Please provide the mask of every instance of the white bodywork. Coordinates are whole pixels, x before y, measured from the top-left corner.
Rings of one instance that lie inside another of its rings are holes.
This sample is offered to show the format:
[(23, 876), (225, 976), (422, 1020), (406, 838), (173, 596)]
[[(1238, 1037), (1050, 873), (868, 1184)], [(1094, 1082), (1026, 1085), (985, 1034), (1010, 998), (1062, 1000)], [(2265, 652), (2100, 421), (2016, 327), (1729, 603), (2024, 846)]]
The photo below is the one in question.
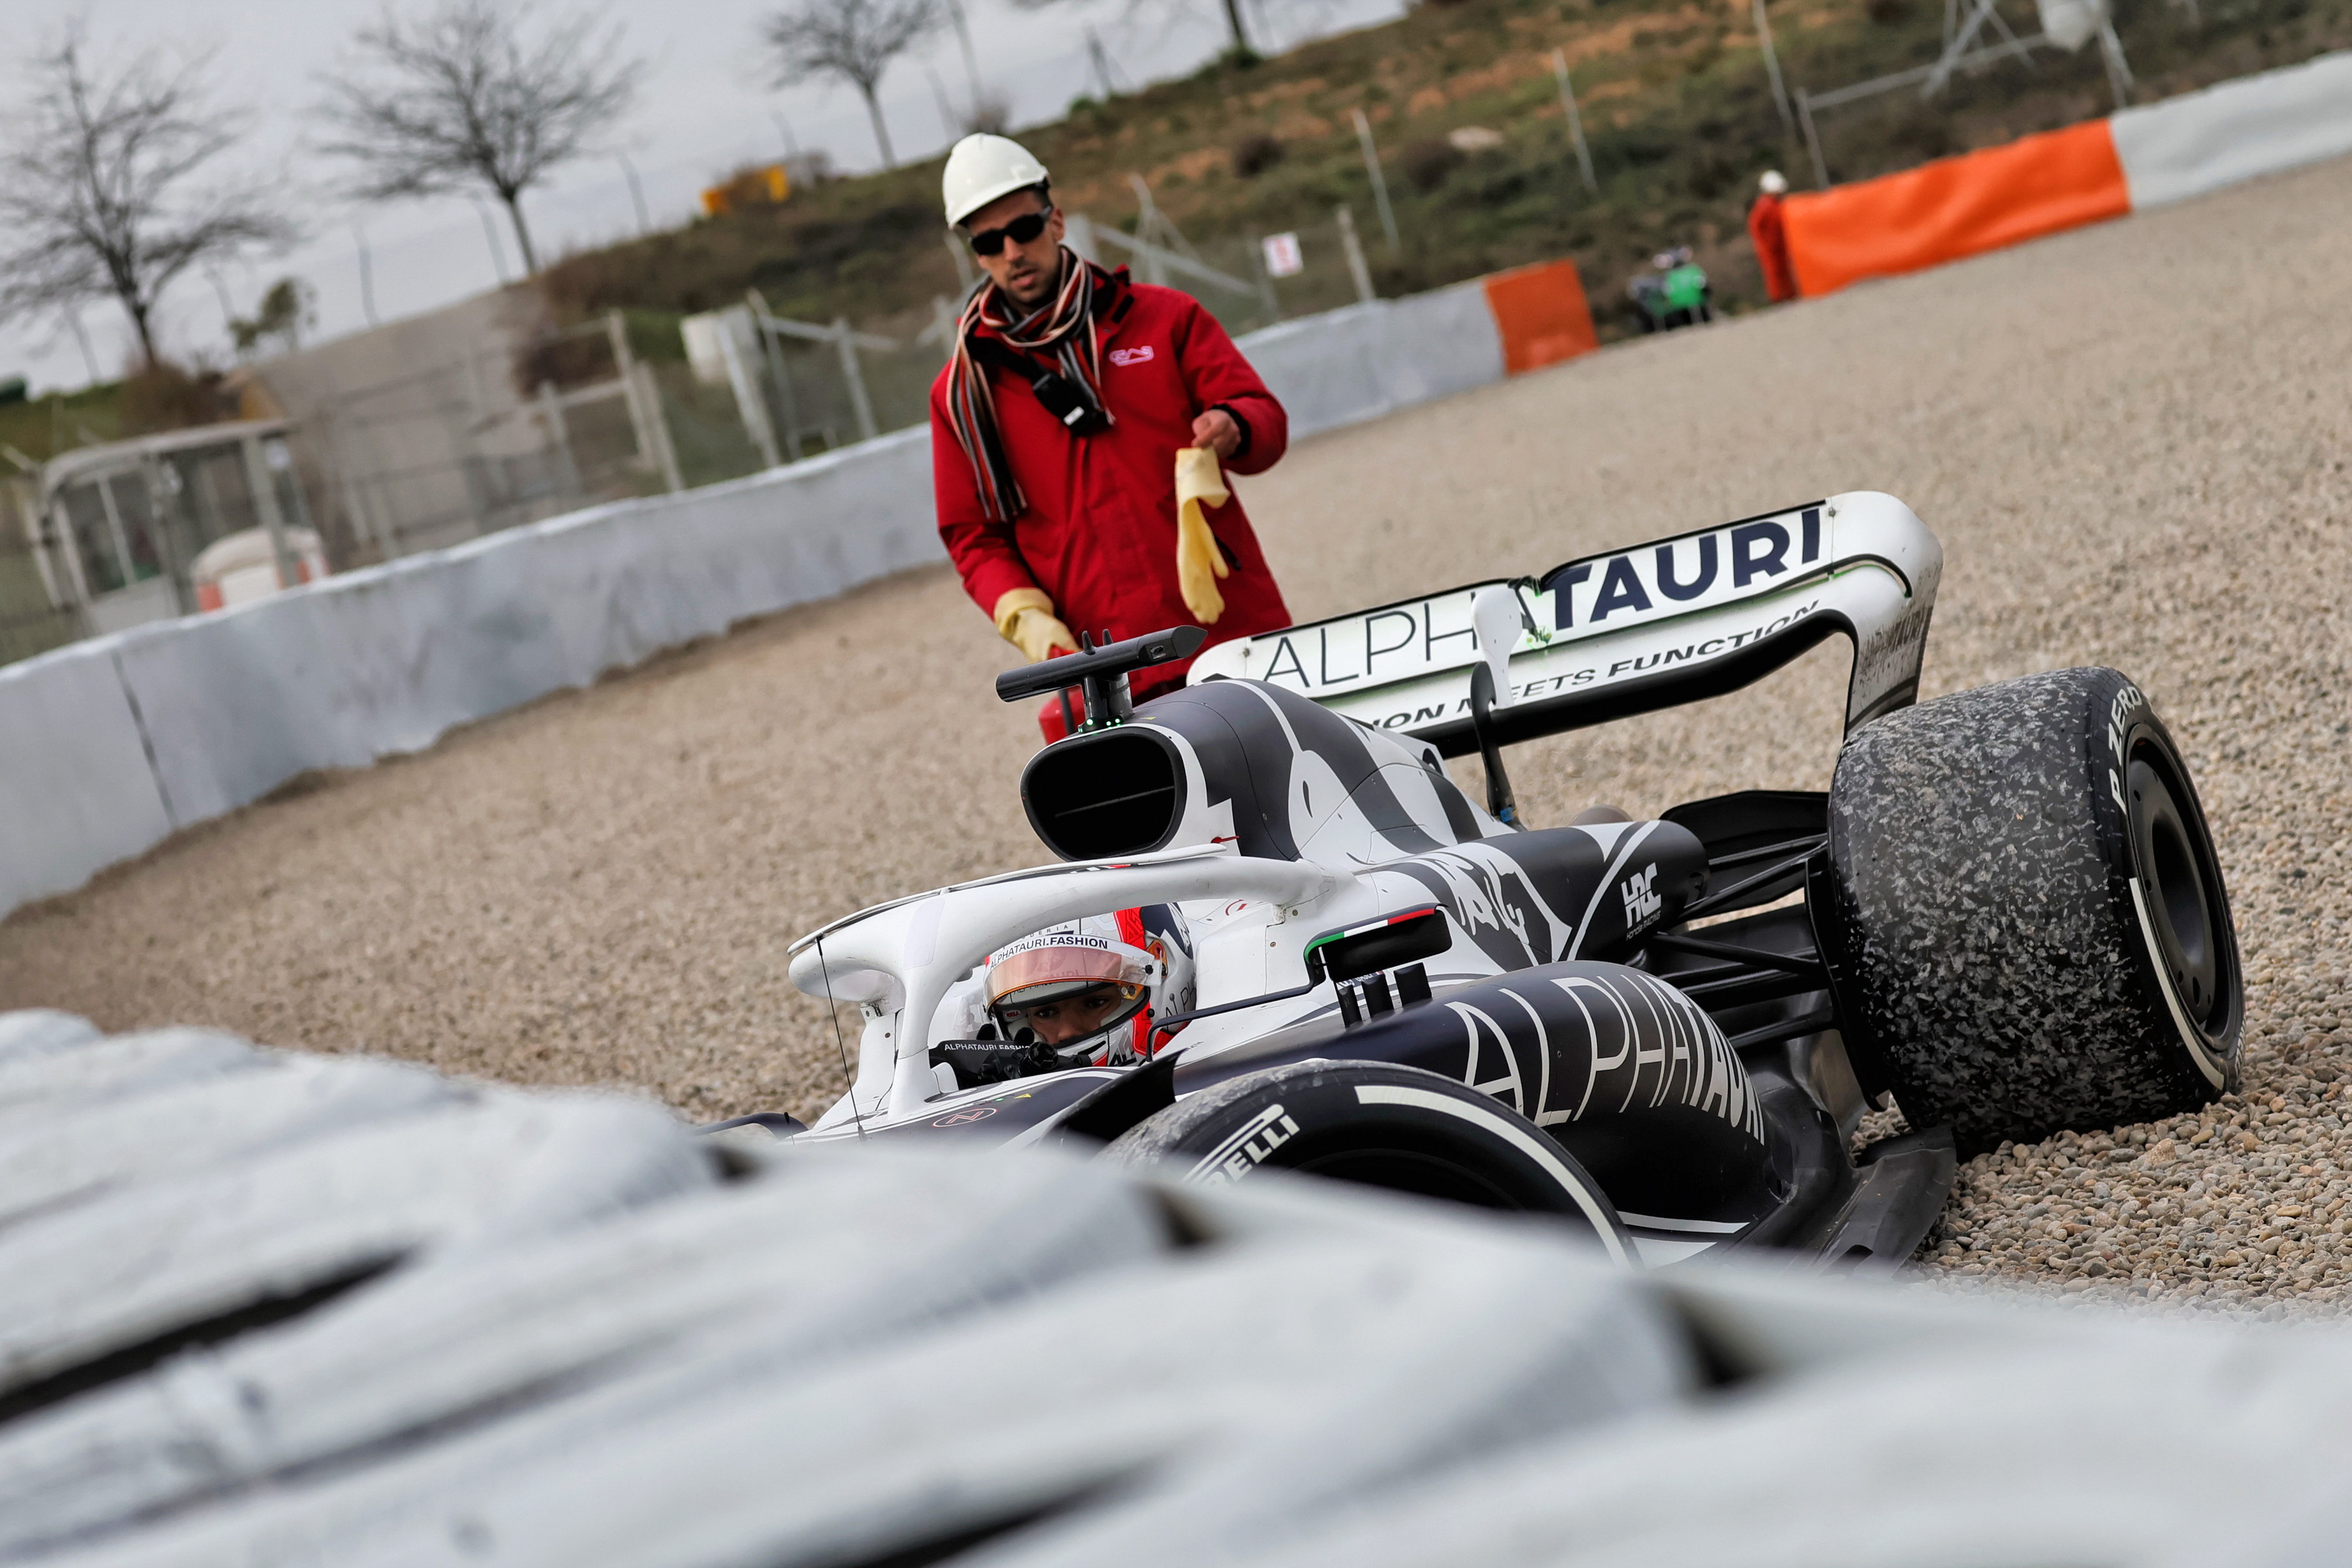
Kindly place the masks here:
[[(1389, 738), (1399, 753), (1379, 772), (1402, 805), (1454, 846), (1436, 858), (1461, 876), (1475, 909), (1482, 853), (1475, 840), (1454, 844), (1427, 776), (1437, 753), (1416, 735), (1467, 712), (1470, 670), (1483, 659), (1476, 625), (1520, 626), (1496, 707), (1565, 701), (1640, 678), (1696, 678), (1794, 623), (1817, 616), (1851, 634), (1855, 646), (1849, 725), (1912, 700), (1943, 555), (1935, 538), (1902, 501), (1876, 492), (1851, 492), (1807, 506), (1563, 565), (1538, 583), (1483, 584), (1208, 649), (1194, 664), (1193, 684), (1218, 675), (1290, 688)], [(1200, 1008), (1302, 985), (1307, 942), (1330, 929), (1429, 900), (1424, 884), (1381, 868), (1401, 856), (1295, 734), (1288, 822), (1297, 861), (1236, 854), (1230, 803), (1210, 805), (1188, 748), (1186, 812), (1168, 848), (1118, 861), (1044, 867), (944, 889), (874, 908), (797, 941), (790, 977), (806, 994), (860, 1005), (865, 1017), (855, 1087), (816, 1123), (818, 1131), (936, 1113), (940, 1090), (929, 1049), (945, 1037), (941, 1000), (991, 950), (1055, 921), (1150, 903), (1180, 904), (1195, 939)], [(1195, 1056), (1255, 1038), (1314, 1008), (1246, 1008), (1191, 1026), (1184, 1047)], [(1474, 982), (1500, 971), (1457, 930), (1454, 951), (1431, 963), (1433, 984)], [(1589, 827), (1613, 879), (1654, 824)], [(1476, 833), (1493, 839), (1511, 831), (1473, 807)], [(1522, 616), (1498, 615), (1496, 588), (1517, 595)]]

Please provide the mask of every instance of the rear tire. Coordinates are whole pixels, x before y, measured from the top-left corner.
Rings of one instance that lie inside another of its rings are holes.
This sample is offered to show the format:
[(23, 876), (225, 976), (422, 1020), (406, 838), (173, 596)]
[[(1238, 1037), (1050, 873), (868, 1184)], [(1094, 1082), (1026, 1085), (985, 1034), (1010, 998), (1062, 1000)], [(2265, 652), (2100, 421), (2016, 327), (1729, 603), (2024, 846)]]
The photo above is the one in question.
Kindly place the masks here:
[(1853, 734), (1841, 756), (1830, 797), (1829, 895), (1816, 908), (1848, 1032), (1893, 1088), (1913, 1126), (1951, 1123), (1962, 1157), (2010, 1140), (2163, 1118), (2206, 1102), (2237, 1085), (2244, 996), (2227, 898), (2203, 815), (2177, 748), (2137, 687), (2113, 669), (2058, 670), (1954, 695), (1881, 718)]
[(1523, 1116), (1458, 1081), (1419, 1068), (1369, 1062), (1317, 1059), (1246, 1074), (1196, 1093), (1150, 1117), (1113, 1142), (1103, 1157), (1120, 1163), (1166, 1165), (1189, 1184), (1219, 1184), (1244, 1180), (1265, 1169), (1281, 1169), (1496, 1210), (1549, 1215), (1588, 1231), (1620, 1261), (1634, 1256), (1612, 1204), (1573, 1157)]

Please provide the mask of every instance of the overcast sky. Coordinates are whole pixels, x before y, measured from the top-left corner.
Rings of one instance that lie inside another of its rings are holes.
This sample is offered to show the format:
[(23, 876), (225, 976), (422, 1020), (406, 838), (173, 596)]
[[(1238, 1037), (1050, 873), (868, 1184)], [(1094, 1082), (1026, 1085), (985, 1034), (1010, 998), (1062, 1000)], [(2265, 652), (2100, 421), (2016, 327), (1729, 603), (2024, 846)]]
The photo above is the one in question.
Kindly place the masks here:
[[(353, 30), (383, 7), (377, 0), (9, 0), (0, 110), (12, 113), (23, 100), (27, 61), (75, 16), (87, 16), (98, 57), (117, 59), (144, 46), (215, 47), (218, 100), (251, 109), (255, 129), (231, 161), (282, 182), (309, 237), (294, 252), (220, 269), (231, 305), (247, 314), (268, 281), (292, 272), (316, 289), (321, 333), (331, 336), (363, 327), (359, 230), (371, 252), (376, 316), (386, 321), (432, 309), (496, 285), (499, 263), (476, 206), (456, 198), (355, 207), (334, 198), (334, 163), (306, 153), (306, 110)], [(782, 113), (803, 150), (824, 149), (844, 170), (870, 170), (880, 161), (862, 104), (851, 89), (811, 84), (779, 92), (764, 85), (753, 33), (757, 18), (790, 0), (615, 0), (606, 9), (651, 67), (636, 108), (612, 134), (609, 153), (564, 168), (523, 203), (543, 257), (630, 234), (637, 222), (618, 153), (633, 160), (656, 226), (683, 222), (714, 174), (782, 152)], [(1041, 10), (1017, 10), (1009, 0), (966, 0), (984, 86), (1012, 97), (1017, 124), (1055, 119), (1072, 97), (1095, 89), (1085, 29), (1094, 27), (1119, 71), (1134, 82), (1187, 74), (1224, 45), (1220, 0), (1067, 0)], [(960, 51), (945, 33), (886, 77), (881, 98), (895, 147), (902, 159), (930, 155), (949, 143), (932, 76), (959, 107), (968, 97)], [(65, 322), (55, 320), (0, 322), (0, 376), (26, 374), (36, 392), (88, 382), (83, 353)], [(1277, 47), (1397, 16), (1401, 0), (1244, 0), (1247, 19)], [(165, 296), (162, 348), (176, 359), (231, 360), (222, 307), (211, 279), (192, 273)], [(79, 316), (103, 374), (119, 374), (132, 340), (119, 306), (89, 304)], [(520, 268), (510, 236), (501, 226), (496, 242), (509, 275)], [(430, 0), (393, 0), (401, 14), (428, 10)]]

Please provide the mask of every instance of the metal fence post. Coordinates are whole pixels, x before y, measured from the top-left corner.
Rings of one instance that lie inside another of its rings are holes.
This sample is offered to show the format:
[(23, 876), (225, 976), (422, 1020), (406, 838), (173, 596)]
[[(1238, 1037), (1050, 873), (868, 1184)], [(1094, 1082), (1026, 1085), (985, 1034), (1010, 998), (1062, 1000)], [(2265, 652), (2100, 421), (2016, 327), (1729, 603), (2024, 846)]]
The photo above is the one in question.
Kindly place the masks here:
[(665, 466), (661, 458), (662, 444), (651, 427), (660, 417), (657, 398), (649, 405), (627, 338), (625, 319), (618, 310), (607, 311), (606, 328), (641, 463), (662, 473), (670, 491), (681, 489), (673, 463)]
[(550, 443), (556, 456), (556, 474), (558, 484), (568, 498), (577, 500), (582, 489), (577, 462), (572, 448), (561, 397), (551, 381), (543, 380), (540, 385), (537, 401), (541, 416), (546, 425)]
[(772, 316), (766, 306), (763, 295), (755, 289), (747, 290), (746, 299), (759, 330), (763, 358), (777, 390), (780, 410), (784, 423), (783, 446), (793, 461), (804, 458), (802, 426), (795, 395), (777, 340)]
[(1128, 179), (1137, 195), (1139, 207), (1135, 238), (1150, 248), (1139, 250), (1136, 254), (1142, 264), (1146, 281), (1160, 286), (1167, 286), (1169, 279), (1164, 251), (1172, 248), (1169, 237), (1160, 232), (1166, 226), (1158, 210), (1148, 183), (1139, 174), (1131, 173)]
[(1810, 97), (1806, 89), (1801, 88), (1796, 90), (1795, 97), (1800, 121), (1814, 168), (1817, 189), (1827, 190), (1831, 184), (1812, 113)]
[(1400, 237), (1369, 121), (1361, 108), (1351, 110), (1364, 161), (1372, 184), (1376, 205), (1387, 243), (1392, 256), (1401, 254)]
[(872, 441), (877, 435), (877, 423), (864, 380), (856, 345), (853, 329), (845, 317), (835, 317), (833, 329), (861, 439)]
[[(766, 468), (780, 466), (781, 458), (764, 402), (743, 361), (741, 347), (731, 320), (721, 317), (718, 335), (723, 363), (744, 425)], [(748, 307), (742, 309), (747, 319), (750, 314)]]
[(1084, 214), (1067, 213), (1066, 216), (1066, 229), (1065, 243), (1082, 259), (1099, 265), (1100, 260), (1092, 220)]
[[(280, 585), (290, 589), (302, 582), (301, 565), (289, 542), (277, 495), (274, 474), (267, 462), (260, 438), (247, 434), (240, 443), (248, 486), (256, 510), (271, 542)], [(100, 498), (107, 503), (110, 519), (114, 510), (103, 486)]]
[(1559, 92), (1583, 182), (1590, 192), (1598, 195), (1598, 187), (1592, 161), (1581, 125), (1580, 110), (1574, 95), (1563, 48), (1555, 47), (1553, 60)]
[(1245, 230), (1245, 237), (1250, 247), (1260, 303), (1271, 322), (1282, 320), (1281, 307), (1265, 256), (1263, 237), (1254, 226)]
[(952, 229), (943, 235), (946, 247), (956, 272), (962, 295), (969, 297), (978, 280), (967, 245)]
[(1377, 299), (1350, 207), (1343, 205), (1337, 208), (1337, 219), (1343, 252), (1360, 302), (1369, 303)]
[(1753, 0), (1753, 16), (1775, 102), (1786, 130), (1793, 132), (1795, 127), (1790, 99), (1780, 69), (1766, 9), (1766, 0)]
[(365, 504), (351, 448), (352, 444), (344, 425), (346, 417), (339, 400), (327, 416), (326, 426), (331, 458), (335, 466), (343, 507), (350, 520), (354, 541), (373, 543), (380, 563), (389, 563), (396, 555), (389, 531)]
[(654, 438), (656, 458), (668, 491), (675, 494), (685, 488), (675, 448), (670, 439), (666, 416), (662, 410), (660, 389), (650, 363), (637, 362), (632, 369), (637, 389), (636, 396), (647, 412), (649, 430)]

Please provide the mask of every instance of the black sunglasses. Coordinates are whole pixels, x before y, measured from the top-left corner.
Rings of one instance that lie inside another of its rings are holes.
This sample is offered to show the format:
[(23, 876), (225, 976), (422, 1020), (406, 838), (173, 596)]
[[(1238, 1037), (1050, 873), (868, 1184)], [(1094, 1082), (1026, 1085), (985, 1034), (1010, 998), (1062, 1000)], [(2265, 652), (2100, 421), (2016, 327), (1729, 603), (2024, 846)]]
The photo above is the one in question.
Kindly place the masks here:
[(1015, 245), (1024, 245), (1035, 239), (1045, 229), (1055, 208), (1049, 206), (1018, 216), (1002, 227), (971, 233), (967, 238), (973, 254), (985, 257), (998, 255), (1008, 239)]

